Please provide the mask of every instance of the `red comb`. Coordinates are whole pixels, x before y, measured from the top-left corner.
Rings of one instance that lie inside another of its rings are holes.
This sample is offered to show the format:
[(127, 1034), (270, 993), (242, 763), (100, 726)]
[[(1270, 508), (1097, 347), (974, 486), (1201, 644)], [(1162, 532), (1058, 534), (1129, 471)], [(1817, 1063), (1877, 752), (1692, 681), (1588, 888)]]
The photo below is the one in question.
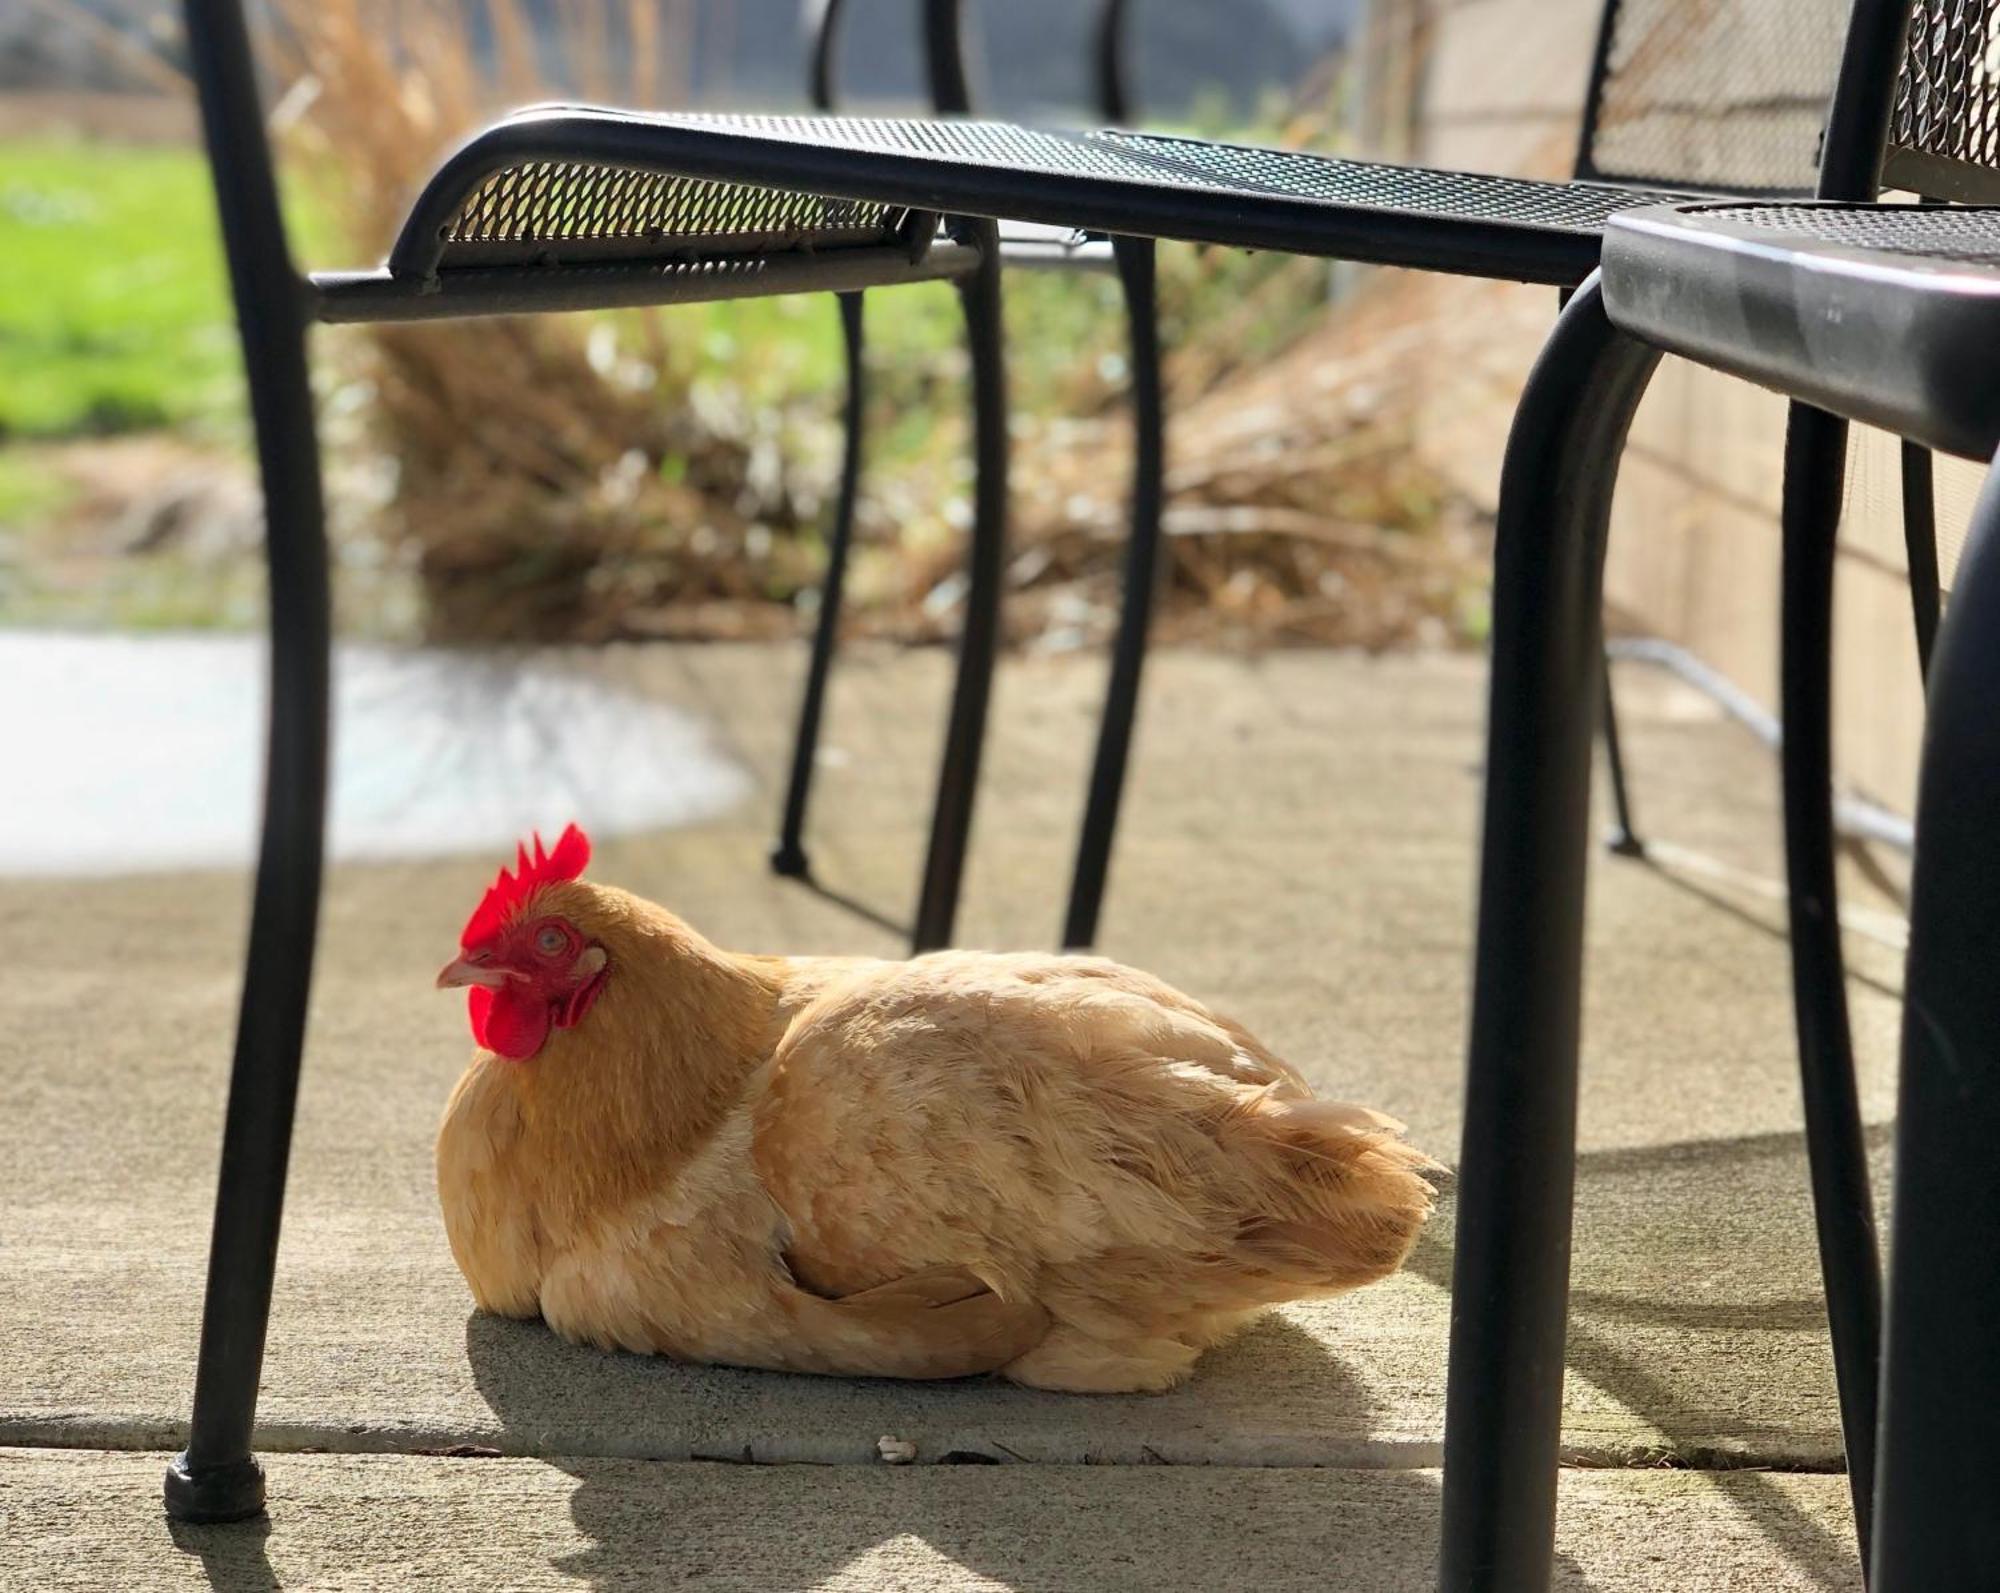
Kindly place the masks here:
[(465, 926), (460, 944), (467, 949), (497, 933), (511, 916), (543, 885), (579, 878), (590, 860), (591, 848), (587, 835), (573, 822), (566, 827), (552, 851), (546, 851), (538, 832), (533, 835), (533, 855), (524, 843), (517, 850), (517, 866), (511, 874), (504, 866)]

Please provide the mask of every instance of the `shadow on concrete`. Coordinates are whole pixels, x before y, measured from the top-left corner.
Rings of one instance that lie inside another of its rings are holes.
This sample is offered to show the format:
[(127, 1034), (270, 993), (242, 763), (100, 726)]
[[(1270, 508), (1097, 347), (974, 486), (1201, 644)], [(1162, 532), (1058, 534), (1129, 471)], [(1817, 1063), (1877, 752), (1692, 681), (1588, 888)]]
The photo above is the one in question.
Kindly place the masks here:
[[(1731, 899), (1727, 894), (1687, 873), (1663, 865), (1656, 859), (1648, 856), (1637, 860), (1653, 877), (1771, 940), (1789, 943), (1789, 931), (1783, 921), (1784, 904), (1777, 905), (1778, 921), (1773, 921)], [(1849, 982), (1900, 1002), (1904, 993), (1899, 986), (1853, 966), (1851, 959), (1845, 971)]]
[[(655, 1358), (600, 1353), (563, 1343), (543, 1326), (472, 1314), (465, 1336), (475, 1382), (505, 1428), (507, 1451), (534, 1454), (577, 1478), (569, 1508), (592, 1548), (551, 1563), (602, 1588), (671, 1583), (781, 1590), (813, 1588), (882, 1546), (913, 1538), (947, 1559), (1011, 1589), (1071, 1588), (1192, 1590), (1323, 1585), (1327, 1577), (1387, 1593), (1428, 1588), (1434, 1583), (1440, 1497), (1434, 1472), (1285, 1468), (1231, 1470), (1225, 1509), (1209, 1530), (1189, 1530), (1219, 1509), (1212, 1468), (1165, 1464), (1183, 1417), (1227, 1429), (1232, 1412), (1271, 1411), (1272, 1381), (1315, 1380), (1315, 1401), (1324, 1408), (1326, 1378), (1343, 1380), (1339, 1401), (1368, 1405), (1361, 1383), (1310, 1334), (1274, 1316), (1205, 1358), (1194, 1384), (1176, 1394), (1089, 1399), (1023, 1390), (985, 1380), (896, 1389), (918, 1424), (936, 1422), (943, 1400), (970, 1408), (953, 1426), (1029, 1429), (1037, 1408), (1091, 1406), (1105, 1412), (1104, 1453), (1134, 1463), (1015, 1465), (1018, 1450), (998, 1436), (915, 1467), (891, 1468), (870, 1462), (876, 1430), (867, 1428), (853, 1464), (815, 1467), (810, 1515), (798, 1519), (795, 1494), (773, 1495), (774, 1477), (797, 1478), (802, 1468), (750, 1464), (752, 1450), (728, 1454), (676, 1430), (675, 1395), (691, 1378), (722, 1379), (775, 1415), (823, 1405), (826, 1380), (676, 1365)], [(631, 1442), (633, 1412), (658, 1410), (657, 1443)], [(1554, 1586), (1568, 1593), (1589, 1586), (1573, 1562), (1560, 1562)], [(647, 1459), (729, 1462), (727, 1485), (716, 1483), (719, 1468), (647, 1464)], [(880, 1392), (884, 1385), (838, 1379), (838, 1389)], [(730, 1424), (738, 1434), (759, 1429), (753, 1413)], [(704, 1404), (733, 1403), (709, 1388)]]
[[(472, 1312), (465, 1323), (466, 1350), (475, 1385), (505, 1431), (507, 1452), (544, 1457), (591, 1455), (624, 1459), (742, 1462), (872, 1463), (884, 1422), (903, 1423), (906, 1435), (924, 1440), (930, 1459), (946, 1435), (963, 1461), (1150, 1465), (1212, 1461), (1235, 1440), (1257, 1441), (1285, 1411), (1284, 1388), (1310, 1388), (1314, 1418), (1340, 1434), (1366, 1435), (1379, 1412), (1366, 1386), (1320, 1340), (1283, 1316), (1267, 1316), (1204, 1357), (1193, 1380), (1167, 1395), (1080, 1397), (1021, 1388), (993, 1378), (914, 1384), (862, 1378), (825, 1378), (679, 1363), (663, 1357), (601, 1351), (564, 1342), (543, 1325)], [(1273, 1456), (1246, 1453), (1246, 1464), (1267, 1463)]]
[(855, 918), (907, 942), (913, 933), (908, 921), (900, 921), (856, 897), (824, 883), (809, 873), (793, 879), (791, 883)]
[(208, 1584), (219, 1593), (273, 1593), (281, 1586), (264, 1548), (273, 1526), (267, 1516), (248, 1521), (201, 1527), (171, 1520), (164, 1523), (176, 1548), (183, 1554), (198, 1557)]
[[(1614, 1323), (1743, 1334), (1826, 1332), (1824, 1298), (1819, 1292), (1746, 1301), (1700, 1301), (1662, 1286), (1653, 1274), (1654, 1291), (1645, 1294), (1572, 1286), (1566, 1366), (1658, 1429), (1666, 1438), (1669, 1452), (1657, 1462), (1731, 1479), (1730, 1503), (1817, 1588), (1844, 1593), (1858, 1577), (1849, 1548), (1799, 1509), (1760, 1472), (1715, 1448), (1713, 1437), (1729, 1428), (1712, 1407), (1696, 1408), (1688, 1402), (1701, 1383), (1682, 1367), (1665, 1368), (1645, 1355), (1643, 1337), (1617, 1333)], [(1783, 1133), (1587, 1153), (1578, 1157), (1578, 1273), (1589, 1270), (1585, 1234), (1594, 1185), (1649, 1173), (1657, 1180), (1713, 1174), (1765, 1223), (1810, 1222), (1803, 1134)], [(1428, 1225), (1407, 1268), (1446, 1291), (1452, 1283), (1451, 1226), (1448, 1217)], [(1865, 1132), (1869, 1151), (1879, 1155), (1891, 1141), (1893, 1125), (1872, 1125)], [(1773, 1181), (1796, 1183), (1793, 1211), (1774, 1200)], [(1742, 1434), (1756, 1434), (1763, 1420), (1760, 1412), (1741, 1412)]]
[[(554, 1567), (600, 1588), (715, 1584), (784, 1593), (819, 1588), (861, 1559), (886, 1550), (871, 1568), (877, 1587), (929, 1586), (932, 1576), (897, 1560), (912, 1539), (990, 1585), (1028, 1592), (1089, 1587), (1093, 1593), (1233, 1593), (1244, 1588), (1366, 1587), (1372, 1593), (1426, 1593), (1435, 1586), (1441, 1494), (1428, 1473), (1270, 1470), (1234, 1472), (1222, 1492), (1202, 1468), (1011, 1468), (967, 1474), (957, 1468), (833, 1469), (820, 1507), (788, 1519), (756, 1502), (769, 1468), (740, 1468), (735, 1488), (713, 1488), (683, 1468), (592, 1460), (556, 1461), (578, 1481), (569, 1507), (590, 1548), (552, 1560)], [(1559, 1555), (1550, 1587), (1564, 1593), (1585, 1593), (1590, 1584), (1569, 1557)]]

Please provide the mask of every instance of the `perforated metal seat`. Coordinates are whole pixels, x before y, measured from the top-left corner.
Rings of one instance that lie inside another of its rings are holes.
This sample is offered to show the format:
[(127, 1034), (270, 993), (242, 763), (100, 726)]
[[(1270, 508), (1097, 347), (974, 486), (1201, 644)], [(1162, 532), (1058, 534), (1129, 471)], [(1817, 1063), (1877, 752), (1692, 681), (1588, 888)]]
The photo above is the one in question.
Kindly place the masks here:
[(704, 258), (893, 245), (901, 241), (910, 216), (907, 208), (698, 181), (644, 171), (553, 159), (512, 165), (488, 178), (468, 194), (439, 235), (440, 264), (453, 269), (501, 264), (542, 265), (697, 254)]
[(1710, 204), (1636, 211), (1616, 218), (1606, 233), (1603, 268), (1606, 309), (1614, 323), (1646, 340), (1833, 411), (1967, 457), (1987, 459), (2000, 443), (2000, 383), (1993, 380), (1995, 350), (2000, 350), (2000, 209), (1794, 203), (1790, 204)]
[[(510, 161), (441, 197), (442, 175), (425, 190), (385, 270), (314, 273), (317, 315), (324, 321), (377, 321), (704, 301), (805, 291), (840, 291), (968, 275), (979, 266), (980, 250), (939, 236), (937, 216), (902, 204), (819, 197), (553, 154)], [(531, 119), (570, 119), (595, 113), (553, 106), (530, 113)]]
[(476, 137), (443, 166), (418, 201), (388, 263), (396, 279), (427, 282), (498, 260), (547, 268), (713, 252), (768, 253), (879, 246), (911, 215), (931, 211), (998, 217), (1062, 229), (1182, 239), (1567, 285), (1593, 270), (1605, 220), (1625, 209), (1690, 197), (1667, 190), (1489, 177), (1122, 131), (1049, 132), (993, 123), (831, 118), (659, 115), (547, 106), (513, 116)]

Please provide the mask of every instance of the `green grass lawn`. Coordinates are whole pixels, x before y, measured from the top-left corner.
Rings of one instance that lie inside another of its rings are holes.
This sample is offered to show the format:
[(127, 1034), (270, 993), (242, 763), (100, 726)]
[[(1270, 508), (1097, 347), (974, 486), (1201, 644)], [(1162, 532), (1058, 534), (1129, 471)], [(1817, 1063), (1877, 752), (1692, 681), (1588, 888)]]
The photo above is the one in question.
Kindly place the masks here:
[[(234, 429), (241, 403), (241, 384), (209, 182), (201, 155), (190, 148), (30, 140), (0, 143), (0, 436), (56, 438), (214, 421)], [(841, 380), (837, 317), (825, 296), (686, 307), (663, 316), (670, 339), (698, 376), (742, 382), (755, 400), (772, 401), (837, 391)], [(1107, 280), (1023, 274), (1008, 279), (1009, 346), (1017, 401), (1032, 409), (1058, 396), (1080, 358), (1119, 346), (1114, 289)], [(961, 325), (951, 289), (937, 286), (879, 294), (870, 303), (869, 334), (881, 370), (894, 373), (899, 356), (930, 356), (957, 346)], [(338, 246), (314, 239), (315, 263), (345, 266), (367, 262), (337, 257)]]
[(0, 435), (47, 437), (140, 430), (232, 413), (239, 403), (240, 382), (207, 173), (197, 154), (185, 149), (23, 141), (0, 143), (0, 423)]

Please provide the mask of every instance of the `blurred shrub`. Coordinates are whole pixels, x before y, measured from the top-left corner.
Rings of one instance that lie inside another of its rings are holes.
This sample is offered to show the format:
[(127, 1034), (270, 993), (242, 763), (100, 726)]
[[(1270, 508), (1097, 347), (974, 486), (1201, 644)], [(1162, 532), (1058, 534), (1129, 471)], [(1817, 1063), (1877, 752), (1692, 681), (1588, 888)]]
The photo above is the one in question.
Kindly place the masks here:
[[(373, 524), (422, 585), (425, 631), (437, 641), (595, 639), (639, 629), (663, 597), (787, 598), (811, 573), (797, 534), (808, 508), (777, 436), (788, 416), (698, 401), (700, 319), (639, 313), (609, 317), (566, 316), (364, 328), (347, 343), (366, 431), (389, 471)], [(415, 193), (450, 144), (510, 105), (552, 97), (560, 84), (626, 104), (656, 104), (658, 0), (590, 0), (532, 12), (524, 0), (490, 0), (475, 14), (454, 0), (276, 0), (276, 24), (265, 36), (286, 90), (276, 120), (315, 197), (317, 214), (350, 260), (379, 259)]]
[[(840, 358), (831, 302), (817, 298), (636, 313), (358, 329), (347, 342), (353, 400), (328, 406), (337, 425), (362, 432), (376, 490), (355, 535), (380, 538), (421, 589), (424, 632), (437, 641), (597, 640), (620, 636), (768, 634), (792, 628), (791, 609), (820, 579), (819, 521), (833, 461)], [(1162, 251), (1162, 306), (1173, 408), (1166, 630), (1183, 634), (1389, 644), (1456, 633), (1478, 527), (1406, 446), (1414, 387), (1395, 358), (1348, 365), (1324, 262), (1171, 246)], [(311, 220), (350, 261), (379, 259), (416, 190), (451, 143), (509, 106), (566, 95), (646, 107), (674, 103), (684, 86), (660, 81), (655, 66), (676, 56), (657, 31), (688, 12), (653, 0), (488, 1), (468, 12), (461, 0), (277, 0), (267, 43), (284, 92), (275, 119), (312, 195)], [(1114, 609), (1126, 490), (1123, 329), (1107, 279), (1019, 272), (1008, 277), (1007, 310), (1017, 453), (1009, 630), (1084, 640), (1103, 633)], [(859, 624), (912, 639), (955, 635), (967, 494), (962, 351), (951, 289), (934, 287), (870, 296), (869, 327), (874, 394), (861, 552), (850, 588)], [(1260, 136), (1321, 147), (1337, 144), (1338, 104), (1324, 98), (1271, 111)], [(1310, 381), (1313, 362), (1350, 381)]]

